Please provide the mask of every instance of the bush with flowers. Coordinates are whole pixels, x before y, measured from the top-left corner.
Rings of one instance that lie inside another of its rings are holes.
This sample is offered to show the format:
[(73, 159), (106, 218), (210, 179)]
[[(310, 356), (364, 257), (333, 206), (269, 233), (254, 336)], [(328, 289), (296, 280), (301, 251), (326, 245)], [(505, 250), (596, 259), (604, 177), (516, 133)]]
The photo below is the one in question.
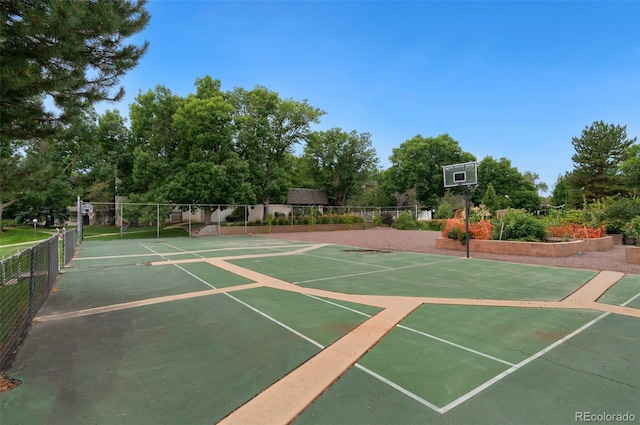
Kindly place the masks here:
[(624, 225), (623, 231), (626, 238), (635, 238), (635, 245), (640, 245), (640, 215), (639, 215)]

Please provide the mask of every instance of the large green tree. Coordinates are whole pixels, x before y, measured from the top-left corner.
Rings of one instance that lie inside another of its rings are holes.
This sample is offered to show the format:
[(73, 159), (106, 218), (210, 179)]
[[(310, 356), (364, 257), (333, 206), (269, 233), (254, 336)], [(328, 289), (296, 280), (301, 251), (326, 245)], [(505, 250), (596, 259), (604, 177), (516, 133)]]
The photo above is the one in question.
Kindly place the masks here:
[(445, 191), (442, 173), (442, 166), (473, 161), (475, 157), (470, 153), (463, 151), (456, 140), (445, 133), (436, 137), (425, 137), (418, 135), (404, 142), (398, 147), (393, 149), (390, 159), (392, 165), (385, 173), (385, 186), (388, 192), (402, 194), (412, 190), (416, 191), (418, 201), (428, 206), (435, 206), (438, 199), (444, 195)]
[(150, 19), (145, 7), (145, 1), (109, 0), (43, 0), (39, 1), (19, 0), (0, 1), (0, 160), (2, 179), (0, 190), (0, 218), (3, 209), (14, 204), (18, 210), (38, 210), (37, 202), (43, 202), (40, 208), (58, 208), (53, 192), (64, 203), (68, 186), (78, 182), (73, 174), (77, 168), (73, 163), (86, 155), (92, 149), (79, 146), (88, 141), (81, 124), (79, 129), (73, 128), (91, 113), (91, 106), (98, 101), (121, 99), (125, 92), (119, 85), (120, 78), (138, 63), (147, 48), (146, 42), (139, 45), (127, 44), (126, 40), (143, 29)]
[(578, 193), (571, 186), (569, 182), (569, 176), (567, 172), (565, 175), (559, 175), (557, 179), (556, 183), (552, 191), (552, 204), (555, 206), (566, 206), (569, 208), (576, 206), (581, 202), (578, 198)]
[[(97, 116), (91, 108), (85, 114), (76, 116), (54, 134), (46, 138), (15, 142), (13, 146), (6, 144), (0, 151), (0, 222), (4, 209), (14, 205), (11, 218), (28, 211), (33, 219), (40, 210), (47, 211), (49, 216), (63, 217), (67, 205), (73, 202), (73, 198), (69, 194), (72, 188), (75, 194), (86, 195), (89, 186), (96, 180), (92, 174), (96, 164), (104, 157), (95, 137)], [(40, 200), (43, 204), (37, 205)]]
[[(136, 65), (148, 47), (146, 42), (139, 46), (126, 43), (126, 39), (142, 30), (150, 19), (145, 7), (145, 0), (134, 1), (120, 0), (38, 0), (3, 0), (0, 5), (0, 140), (30, 139), (47, 134), (96, 102), (106, 100), (120, 100), (124, 94), (124, 90), (118, 86), (120, 77)], [(45, 106), (47, 100), (51, 100), (56, 108), (52, 110)]]
[(132, 176), (133, 184), (132, 193), (157, 192), (164, 183), (174, 172), (172, 164), (179, 160), (178, 149), (180, 141), (173, 119), (178, 110), (185, 101), (182, 97), (175, 95), (166, 86), (156, 86), (155, 90), (150, 90), (145, 93), (139, 93), (130, 107), (131, 138), (130, 143), (134, 157), (134, 164)]
[(107, 110), (99, 119), (95, 135), (99, 150), (102, 154), (100, 159), (95, 165), (95, 183), (107, 183), (103, 186), (107, 188), (97, 199), (95, 195), (91, 197), (92, 200), (105, 202), (113, 200), (115, 195), (129, 193), (132, 186), (133, 156), (130, 146), (130, 131), (126, 125), (126, 120), (117, 110), (111, 111)]
[(291, 156), (296, 145), (307, 141), (311, 132), (310, 125), (318, 122), (324, 111), (309, 105), (306, 100), (300, 102), (292, 99), (281, 99), (277, 93), (259, 85), (249, 91), (236, 87), (231, 97), (236, 110), (235, 120), (237, 131), (236, 147), (241, 159), (248, 163), (250, 172), (250, 181), (256, 195), (256, 199), (264, 205), (264, 217), (268, 214), (270, 201), (284, 201), (284, 196), (291, 183), (290, 177), (292, 164)]
[(624, 181), (624, 183), (628, 190), (629, 195), (635, 197), (640, 196), (640, 144), (633, 144), (626, 149), (625, 154), (625, 158), (621, 165), (621, 171)]
[(12, 173), (11, 180), (15, 181), (15, 186), (9, 186), (14, 190), (13, 199), (15, 199), (13, 217), (19, 221), (35, 219), (45, 219), (48, 226), (53, 225), (55, 219), (65, 219), (67, 215), (67, 207), (75, 200), (69, 175), (65, 172), (66, 164), (58, 160), (58, 151), (50, 148), (56, 145), (47, 141), (40, 140), (23, 147), (20, 154), (14, 156), (15, 164), (8, 170)]
[(497, 206), (500, 208), (510, 207), (515, 208), (523, 208), (529, 210), (536, 210), (540, 208), (541, 201), (536, 188), (529, 174), (522, 175), (517, 168), (512, 166), (511, 161), (506, 158), (501, 158), (497, 160), (490, 156), (487, 156), (480, 161), (478, 165), (478, 185), (473, 195), (474, 202), (480, 202), (485, 195), (490, 184), (497, 198)]
[(328, 193), (329, 201), (334, 205), (344, 206), (348, 198), (362, 194), (365, 183), (371, 179), (377, 168), (378, 160), (375, 150), (372, 146), (370, 133), (359, 133), (354, 130), (348, 133), (338, 128), (328, 130), (312, 133), (309, 138), (303, 152), (307, 172), (316, 187), (324, 190)]
[(209, 77), (196, 80), (197, 92), (186, 99), (174, 115), (174, 123), (179, 139), (176, 160), (172, 162), (172, 177), (166, 186), (168, 198), (171, 202), (204, 204), (205, 223), (209, 225), (213, 208), (209, 204), (242, 203), (254, 202), (254, 198), (249, 181), (249, 165), (241, 160), (234, 146), (235, 127), (234, 123), (235, 109), (220, 89), (220, 82)]
[(606, 196), (610, 196), (626, 192), (625, 178), (620, 171), (620, 167), (625, 158), (626, 150), (636, 142), (636, 138), (628, 138), (626, 131), (626, 126), (607, 124), (602, 121), (598, 121), (584, 128), (580, 136), (572, 138), (572, 142), (575, 152), (572, 157), (574, 168), (569, 177), (569, 182), (573, 189), (578, 190), (587, 201), (592, 201)]

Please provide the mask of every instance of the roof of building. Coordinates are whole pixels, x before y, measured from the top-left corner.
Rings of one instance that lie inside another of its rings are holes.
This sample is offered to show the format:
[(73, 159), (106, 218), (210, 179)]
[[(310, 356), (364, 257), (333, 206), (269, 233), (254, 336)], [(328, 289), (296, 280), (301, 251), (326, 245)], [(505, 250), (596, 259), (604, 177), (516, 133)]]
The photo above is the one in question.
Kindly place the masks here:
[(329, 204), (327, 195), (325, 191), (317, 189), (293, 188), (289, 190), (286, 203), (294, 205), (327, 205)]

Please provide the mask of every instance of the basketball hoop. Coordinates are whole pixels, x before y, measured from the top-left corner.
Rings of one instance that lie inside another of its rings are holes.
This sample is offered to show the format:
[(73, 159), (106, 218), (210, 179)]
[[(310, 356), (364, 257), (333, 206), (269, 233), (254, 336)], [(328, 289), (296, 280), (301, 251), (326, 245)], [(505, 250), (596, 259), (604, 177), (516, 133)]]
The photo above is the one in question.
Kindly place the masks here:
[(455, 164), (443, 166), (443, 173), (444, 187), (463, 187), (465, 198), (465, 220), (466, 236), (465, 240), (466, 248), (466, 257), (469, 258), (470, 241), (469, 226), (469, 186), (478, 185), (477, 170), (477, 162), (466, 162), (468, 163)]
[(477, 162), (468, 162), (465, 163), (443, 166), (443, 173), (444, 187), (470, 186), (478, 184), (477, 171)]
[(93, 205), (89, 203), (84, 203), (82, 206), (82, 215), (86, 215), (89, 216), (90, 219), (94, 217), (95, 214), (94, 211)]

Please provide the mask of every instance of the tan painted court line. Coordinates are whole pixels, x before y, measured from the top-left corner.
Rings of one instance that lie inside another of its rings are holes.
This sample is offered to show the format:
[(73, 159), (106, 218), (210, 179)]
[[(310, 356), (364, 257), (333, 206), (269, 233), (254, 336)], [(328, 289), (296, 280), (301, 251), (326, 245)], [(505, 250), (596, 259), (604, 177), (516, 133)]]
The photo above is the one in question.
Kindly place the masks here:
[[(267, 418), (269, 423), (287, 424), (292, 422), (297, 416), (336, 380), (389, 331), (413, 310), (423, 304), (483, 305), (528, 308), (585, 308), (612, 312), (640, 317), (640, 310), (617, 306), (603, 305), (593, 302), (624, 275), (619, 273), (601, 273), (575, 293), (573, 298), (558, 302), (512, 301), (504, 300), (368, 296), (336, 293), (329, 291), (300, 287), (284, 281), (226, 262), (224, 258), (206, 259), (210, 264), (248, 279), (262, 283), (269, 287), (359, 303), (387, 307), (383, 311), (370, 319), (321, 352), (222, 420), (218, 424), (231, 425), (260, 424)], [(371, 333), (362, 336), (364, 327), (369, 327)]]
[(596, 300), (625, 275), (624, 273), (609, 271), (601, 271), (592, 279), (564, 300), (569, 303), (576, 302), (591, 302)]
[(129, 302), (91, 308), (47, 315), (37, 316), (34, 318), (34, 322), (44, 322), (67, 319), (122, 310), (175, 301), (231, 292), (239, 290), (249, 289), (264, 286), (258, 283), (240, 285), (232, 287), (219, 288), (193, 292), (167, 296), (152, 298)]
[(241, 425), (267, 423), (280, 424), (289, 424), (302, 412), (323, 392), (352, 366), (391, 329), (422, 303), (414, 301), (396, 305), (382, 311), (369, 319), (315, 356), (222, 420), (218, 424), (231, 425), (236, 424)]
[(228, 260), (297, 255), (329, 244), (317, 244), (292, 251), (275, 253), (153, 262), (152, 265), (162, 265), (204, 262), (250, 280), (254, 283), (124, 303), (38, 317), (37, 321), (49, 321), (83, 316), (183, 299), (226, 293), (259, 287), (268, 287), (322, 297), (381, 307), (381, 311), (329, 346), (219, 422), (226, 425), (235, 424), (290, 423), (333, 383), (351, 367), (388, 332), (415, 309), (424, 304), (436, 304), (560, 309), (564, 308), (597, 310), (640, 318), (640, 309), (597, 303), (598, 298), (625, 275), (623, 273), (601, 272), (575, 292), (561, 301), (500, 300), (366, 295), (348, 294), (303, 287), (229, 263)]

